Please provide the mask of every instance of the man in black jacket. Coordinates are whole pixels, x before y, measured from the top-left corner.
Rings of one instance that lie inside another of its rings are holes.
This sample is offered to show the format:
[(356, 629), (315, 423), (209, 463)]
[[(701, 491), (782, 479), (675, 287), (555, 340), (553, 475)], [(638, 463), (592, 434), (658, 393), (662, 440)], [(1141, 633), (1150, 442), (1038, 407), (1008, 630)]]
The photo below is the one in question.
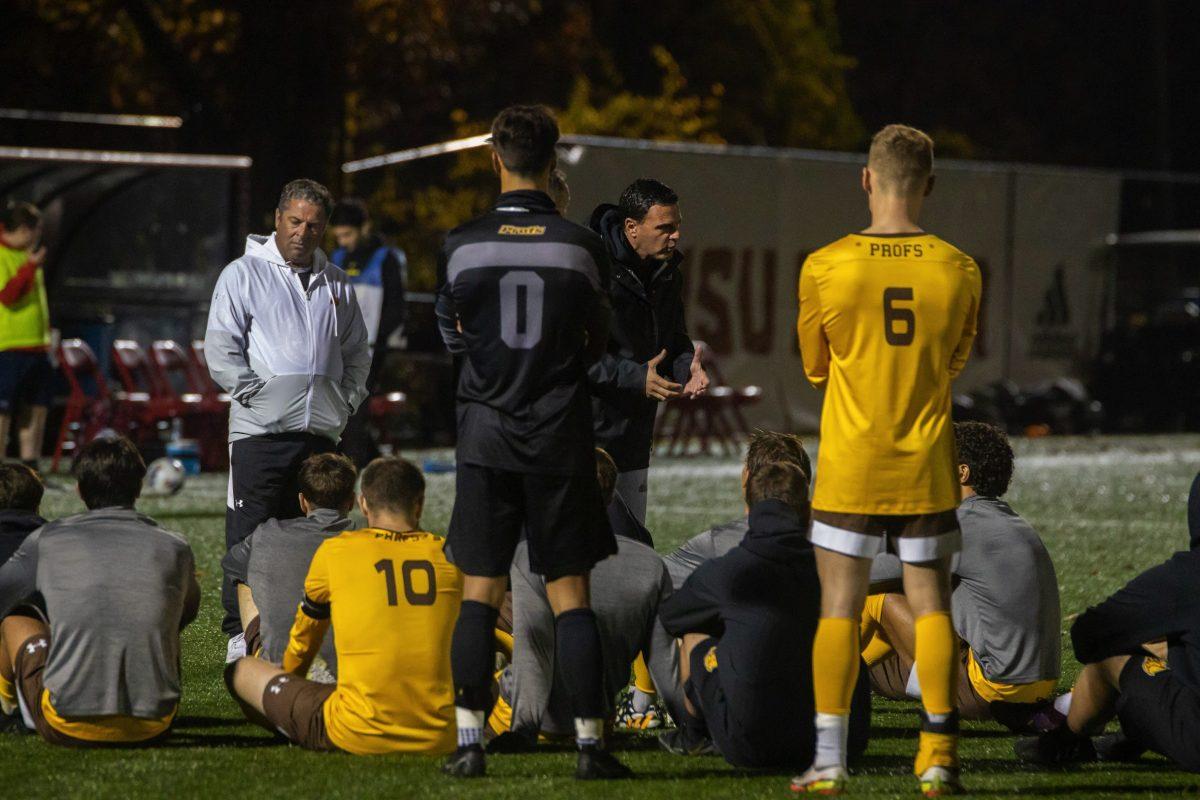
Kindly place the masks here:
[(709, 381), (686, 330), (682, 294), (681, 255), (678, 251), (681, 221), (677, 194), (660, 182), (645, 178), (636, 180), (622, 194), (618, 205), (602, 204), (592, 214), (589, 226), (601, 236), (613, 266), (610, 294), (613, 316), (606, 354), (590, 370), (596, 443), (610, 453), (619, 467), (618, 494), (643, 524), (646, 516), (646, 484), (657, 403), (679, 396), (697, 397), (707, 389)]
[(27, 465), (16, 463), (0, 463), (0, 566), (8, 560), (29, 534), (47, 522), (38, 513), (44, 491), (44, 486), (36, 473)]
[[(1193, 482), (1188, 507), (1190, 550), (1175, 553), (1169, 560), (1142, 573), (1098, 606), (1091, 607), (1072, 625), (1071, 636), (1076, 657), (1084, 665), (1071, 692), (1066, 723), (1052, 732), (1016, 742), (1015, 751), (1021, 759), (1046, 765), (1093, 760), (1097, 757), (1124, 759), (1152, 749), (1189, 771), (1200, 772), (1200, 592), (1196, 592), (1196, 576), (1200, 574), (1200, 474)], [(1121, 733), (1091, 741), (1115, 715), (1120, 722)]]
[[(806, 537), (810, 514), (807, 477), (795, 463), (772, 462), (748, 476), (745, 492), (750, 526), (743, 542), (724, 556), (703, 563), (660, 608), (660, 619), (669, 634), (681, 639), (680, 676), (684, 684), (686, 712), (678, 731), (664, 734), (659, 741), (671, 752), (687, 755), (705, 752), (709, 735), (719, 752), (734, 766), (756, 768), (805, 768), (812, 760), (815, 740), (812, 681), (812, 643), (820, 610), (820, 588), (812, 548)], [(869, 699), (860, 688), (852, 708), (853, 750), (863, 750), (869, 721)]]

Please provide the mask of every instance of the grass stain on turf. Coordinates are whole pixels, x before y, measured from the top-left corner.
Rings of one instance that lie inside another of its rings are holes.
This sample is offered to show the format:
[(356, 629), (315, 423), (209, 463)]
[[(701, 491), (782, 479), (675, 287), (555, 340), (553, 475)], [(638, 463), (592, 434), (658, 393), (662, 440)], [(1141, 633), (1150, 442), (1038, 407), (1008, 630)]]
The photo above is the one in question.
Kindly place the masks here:
[[(459, 798), (602, 797), (775, 798), (788, 796), (788, 775), (733, 771), (718, 757), (680, 758), (661, 752), (651, 738), (616, 737), (612, 744), (638, 776), (627, 784), (578, 784), (571, 778), (575, 759), (567, 750), (490, 759), (488, 780), (456, 783), (439, 775), (437, 759), (408, 756), (364, 757), (315, 754), (279, 743), (263, 730), (242, 721), (222, 682), (225, 643), (219, 627), (220, 558), (223, 554), (225, 476), (207, 475), (191, 479), (177, 497), (144, 499), (139, 508), (188, 538), (195, 552), (203, 596), (200, 618), (183, 633), (184, 696), (175, 732), (166, 745), (146, 750), (68, 750), (51, 747), (30, 735), (0, 735), (0, 784), (23, 797), (180, 797)], [(1200, 436), (1018, 440), (1016, 476), (1006, 499), (1040, 531), (1055, 562), (1062, 597), (1064, 660), (1060, 688), (1067, 688), (1077, 671), (1066, 632), (1073, 616), (1100, 600), (1142, 570), (1187, 547), (1185, 507), (1188, 488), (1200, 465)], [(998, 726), (966, 723), (961, 750), (965, 782), (973, 797), (1175, 797), (1200, 793), (1200, 776), (1183, 773), (1156, 756), (1136, 765), (1097, 764), (1070, 771), (1037, 770), (1020, 765), (1012, 756), (1012, 737)], [(736, 460), (701, 458), (656, 460), (650, 479), (649, 527), (661, 552), (666, 552), (700, 530), (743, 514)], [(916, 706), (877, 699), (874, 705), (874, 738), (851, 788), (855, 796), (912, 797), (917, 793), (911, 769), (917, 730)], [(425, 527), (444, 533), (453, 501), (454, 475), (428, 475)], [(83, 509), (73, 489), (47, 493), (42, 512), (50, 519)]]

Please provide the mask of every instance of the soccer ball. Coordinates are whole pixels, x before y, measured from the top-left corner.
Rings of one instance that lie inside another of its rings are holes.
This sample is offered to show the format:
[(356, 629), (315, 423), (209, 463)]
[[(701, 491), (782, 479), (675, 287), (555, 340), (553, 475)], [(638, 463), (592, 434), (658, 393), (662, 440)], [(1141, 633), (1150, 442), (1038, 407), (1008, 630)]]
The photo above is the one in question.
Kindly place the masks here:
[(186, 471), (180, 460), (168, 458), (159, 458), (148, 464), (147, 473), (143, 484), (144, 490), (150, 495), (171, 496), (176, 494), (182, 489), (186, 479)]

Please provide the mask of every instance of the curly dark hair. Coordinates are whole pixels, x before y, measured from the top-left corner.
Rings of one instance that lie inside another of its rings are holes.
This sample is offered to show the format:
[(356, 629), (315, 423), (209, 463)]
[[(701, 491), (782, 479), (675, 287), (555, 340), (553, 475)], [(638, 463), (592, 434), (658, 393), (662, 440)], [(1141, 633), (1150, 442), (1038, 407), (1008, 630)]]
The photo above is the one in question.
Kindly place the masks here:
[(959, 464), (965, 464), (969, 469), (968, 486), (978, 494), (987, 497), (999, 498), (1005, 494), (1011, 481), (1014, 467), (1014, 455), (1007, 436), (1003, 430), (993, 425), (980, 422), (961, 422), (954, 425)]

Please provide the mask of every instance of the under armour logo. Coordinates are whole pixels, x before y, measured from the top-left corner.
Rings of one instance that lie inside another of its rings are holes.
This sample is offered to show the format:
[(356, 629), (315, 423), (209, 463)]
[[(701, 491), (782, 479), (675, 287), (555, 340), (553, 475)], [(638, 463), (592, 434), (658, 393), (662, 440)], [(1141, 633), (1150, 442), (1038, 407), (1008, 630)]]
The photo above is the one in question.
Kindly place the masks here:
[(281, 693), (281, 687), (278, 685), (272, 685), (270, 688), (270, 692), (277, 695)]
[(39, 648), (44, 648), (48, 647), (48, 643), (46, 639), (42, 638), (34, 642), (30, 643), (26, 646), (27, 653), (30, 655), (34, 655)]
[(240, 508), (244, 507), (244, 500), (238, 499), (240, 500), (236, 500), (236, 508)]

